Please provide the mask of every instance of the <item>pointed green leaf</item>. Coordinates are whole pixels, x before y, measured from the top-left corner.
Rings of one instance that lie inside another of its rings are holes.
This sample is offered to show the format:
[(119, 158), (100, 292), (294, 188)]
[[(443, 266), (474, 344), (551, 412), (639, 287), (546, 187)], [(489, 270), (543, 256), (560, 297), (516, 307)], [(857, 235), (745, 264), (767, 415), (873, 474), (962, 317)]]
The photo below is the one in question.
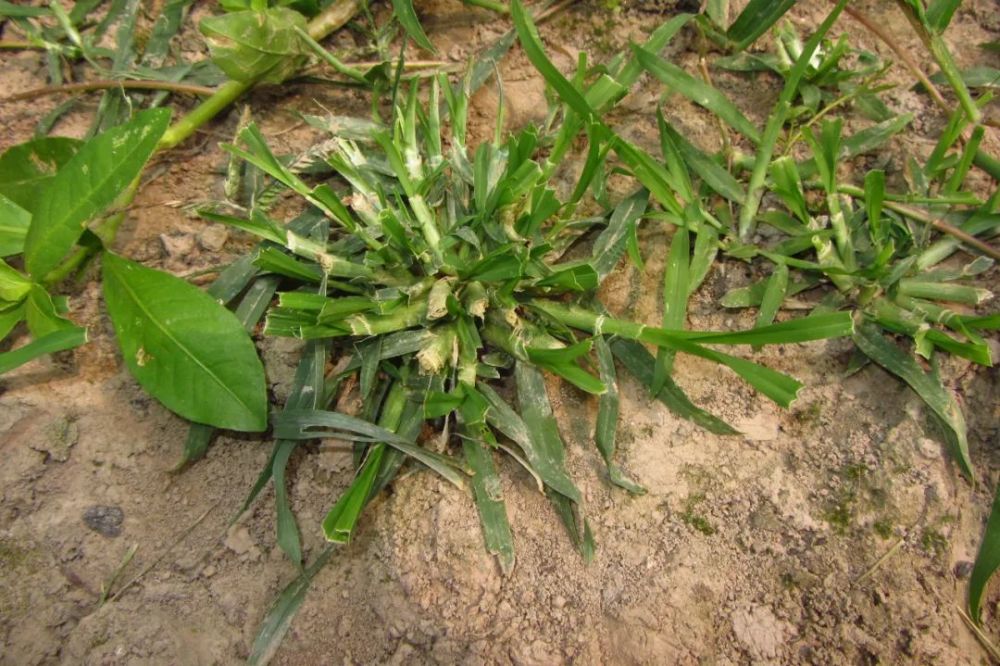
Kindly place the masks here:
[(436, 54), (436, 49), (428, 38), (421, 25), (418, 17), (413, 6), (412, 0), (391, 0), (396, 18), (409, 36), (419, 46), (423, 49)]
[(982, 597), (987, 584), (994, 573), (1000, 565), (1000, 486), (998, 486), (994, 498), (991, 511), (983, 535), (982, 540), (969, 581), (968, 604), (968, 611), (970, 616), (978, 625), (981, 621), (980, 610)]
[(8, 198), (0, 194), (0, 258), (11, 256), (23, 252), (25, 242), (31, 219), (31, 214)]
[(0, 354), (0, 375), (44, 355), (67, 350), (87, 343), (87, 333), (85, 328), (79, 327), (73, 327), (58, 330), (35, 340), (28, 344), (11, 351)]
[(855, 343), (862, 352), (881, 366), (904, 381), (911, 387), (946, 426), (953, 452), (964, 474), (970, 478), (974, 477), (974, 470), (969, 456), (965, 418), (954, 397), (942, 384), (939, 378), (933, 373), (925, 373), (914, 359), (885, 338), (878, 326), (869, 322), (865, 322), (857, 327), (854, 336)]
[(0, 193), (22, 208), (30, 211), (34, 206), (39, 192), (74, 155), (82, 144), (79, 140), (60, 137), (46, 137), (14, 146), (5, 151), (0, 157)]
[(714, 87), (694, 77), (672, 63), (633, 44), (632, 49), (640, 64), (651, 74), (675, 92), (682, 94), (693, 102), (713, 112), (732, 127), (756, 144), (761, 140), (760, 132), (732, 102), (724, 94)]
[(44, 278), (72, 248), (85, 229), (88, 222), (108, 208), (139, 174), (157, 145), (170, 120), (170, 110), (152, 109), (138, 113), (131, 121), (101, 134), (85, 144), (46, 185), (32, 205), (32, 221), (25, 243), (25, 265), (29, 273), (38, 280)]
[(114, 325), (126, 364), (142, 386), (170, 409), (189, 420), (231, 430), (260, 431), (267, 427), (267, 398), (263, 369), (254, 345), (237, 317), (199, 289), (176, 277), (144, 267), (107, 252), (104, 257), (104, 290), (108, 311)]

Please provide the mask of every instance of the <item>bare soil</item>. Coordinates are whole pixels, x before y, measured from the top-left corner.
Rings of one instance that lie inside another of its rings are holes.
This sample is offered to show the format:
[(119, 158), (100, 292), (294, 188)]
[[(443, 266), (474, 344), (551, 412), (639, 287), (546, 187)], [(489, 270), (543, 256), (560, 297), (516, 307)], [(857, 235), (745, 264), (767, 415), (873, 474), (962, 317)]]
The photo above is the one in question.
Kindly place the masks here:
[[(280, 664), (875, 664), (980, 664), (989, 660), (960, 617), (968, 576), (1000, 466), (1000, 379), (997, 372), (950, 359), (941, 371), (966, 408), (981, 483), (975, 489), (961, 479), (920, 399), (895, 379), (871, 365), (848, 377), (849, 342), (835, 341), (744, 352), (803, 381), (807, 387), (791, 410), (780, 410), (719, 367), (682, 356), (676, 377), (693, 399), (742, 430), (743, 436), (721, 438), (678, 418), (630, 381), (624, 381), (619, 461), (650, 493), (636, 498), (608, 484), (590, 433), (597, 406), (574, 389), (553, 387), (572, 474), (581, 486), (599, 550), (590, 566), (581, 562), (549, 506), (520, 467), (501, 462), (505, 496), (516, 537), (517, 565), (507, 577), (484, 550), (472, 499), (421, 470), (406, 475), (370, 507), (356, 538), (320, 572), (274, 661)], [(218, 437), (205, 460), (176, 475), (187, 426), (145, 394), (122, 367), (95, 275), (83, 285), (69, 285), (73, 318), (91, 328), (90, 345), (21, 367), (0, 382), (0, 664), (231, 664), (245, 659), (268, 605), (297, 572), (275, 544), (273, 496), (269, 490), (234, 527), (226, 528), (270, 453), (266, 437)], [(233, 134), (235, 111), (177, 150), (161, 157), (129, 216), (117, 248), (126, 255), (181, 275), (226, 263), (250, 245), (244, 235), (207, 224), (186, 212), (191, 204), (220, 195), (225, 155), (216, 145)], [(569, 72), (582, 50), (596, 62), (646, 34), (678, 9), (674, 2), (591, 1), (565, 8), (541, 30), (556, 65)], [(257, 91), (246, 100), (278, 151), (302, 150), (318, 137), (298, 122), (295, 111), (365, 115), (367, 101), (343, 89), (304, 84)], [(350, 456), (330, 442), (300, 446), (290, 466), (290, 489), (309, 561), (324, 547), (319, 521), (350, 479)], [(613, 118), (633, 139), (653, 147), (657, 105), (693, 140), (714, 150), (719, 136), (710, 116), (645, 80)], [(442, 56), (457, 63), (503, 34), (506, 22), (452, 0), (416, 3)], [(641, 237), (649, 265), (644, 273), (624, 264), (603, 289), (615, 309), (649, 321), (657, 320), (667, 232), (651, 223)], [(898, 175), (908, 154), (928, 154), (944, 120), (898, 66), (888, 104), (917, 114), (916, 127), (878, 157)], [(1000, 37), (1000, 10), (994, 0), (966, 0), (947, 35), (961, 66), (1000, 64), (977, 44)], [(723, 260), (691, 302), (691, 328), (749, 328), (753, 314), (726, 312), (716, 304), (721, 294), (752, 279), (752, 266)], [(512, 128), (545, 118), (544, 85), (516, 47), (501, 66)], [(762, 120), (779, 89), (777, 80), (718, 74), (716, 80), (755, 120)], [(6, 94), (43, 85), (45, 64), (38, 52), (0, 52), (0, 76)], [(29, 138), (37, 119), (60, 100), (0, 105), (0, 150)], [(871, 0), (854, 5), (877, 18), (930, 71), (934, 70), (891, 1)], [(282, 340), (262, 343), (272, 389), (282, 396), (297, 360), (298, 344)], [(472, 124), (481, 135), (492, 130), (499, 95), (491, 83), (473, 99)], [(55, 130), (76, 137), (85, 131), (97, 97), (90, 95)], [(885, 47), (845, 16), (836, 27), (853, 42), (891, 58)], [(793, 22), (801, 28), (817, 24), (830, 3), (811, 0), (794, 9)], [(144, 574), (115, 600), (98, 602), (131, 546), (139, 547), (111, 589)], [(694, 72), (699, 45), (687, 35), (669, 49), (675, 60)], [(991, 592), (985, 607), (986, 632), (1000, 641), (999, 594)], [(120, 526), (112, 509), (102, 522), (83, 518), (94, 506), (121, 509)], [(986, 145), (1000, 155), (1000, 135), (992, 130)], [(196, 34), (183, 36), (185, 49), (198, 50)], [(334, 39), (350, 45), (350, 31)]]

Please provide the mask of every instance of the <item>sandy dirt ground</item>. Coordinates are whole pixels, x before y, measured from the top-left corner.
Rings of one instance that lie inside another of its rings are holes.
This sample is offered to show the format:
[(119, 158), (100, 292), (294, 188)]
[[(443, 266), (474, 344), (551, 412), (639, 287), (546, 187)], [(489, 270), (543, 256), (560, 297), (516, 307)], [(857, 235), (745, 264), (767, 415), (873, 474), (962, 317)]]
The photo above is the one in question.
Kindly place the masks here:
[[(876, 366), (848, 376), (849, 342), (834, 341), (765, 349), (753, 357), (804, 381), (806, 388), (791, 410), (778, 409), (718, 366), (682, 356), (677, 362), (677, 379), (693, 399), (739, 428), (743, 436), (717, 437), (672, 414), (631, 381), (624, 381), (620, 464), (650, 492), (637, 498), (609, 485), (590, 434), (597, 405), (572, 388), (553, 388), (572, 475), (580, 485), (599, 548), (592, 564), (583, 564), (551, 509), (522, 469), (504, 460), (500, 467), (517, 549), (517, 567), (506, 577), (484, 550), (472, 498), (423, 471), (408, 473), (371, 506), (355, 539), (320, 572), (273, 663), (282, 664), (962, 664), (990, 663), (958, 612), (1000, 467), (1000, 379), (997, 372), (949, 359), (942, 373), (965, 407), (981, 483), (976, 489), (961, 479), (919, 398)], [(90, 345), (21, 367), (0, 380), (0, 664), (232, 664), (245, 659), (270, 601), (297, 573), (275, 544), (273, 491), (268, 490), (238, 523), (226, 528), (271, 452), (266, 437), (218, 437), (205, 460), (176, 475), (187, 426), (146, 395), (122, 367), (95, 274), (84, 284), (68, 287), (74, 319), (90, 327)], [(159, 157), (119, 239), (120, 252), (181, 275), (222, 264), (249, 248), (249, 238), (205, 223), (187, 212), (196, 202), (220, 196), (225, 158), (217, 143), (230, 138), (238, 115), (232, 112), (177, 150)], [(568, 72), (582, 50), (595, 62), (641, 38), (678, 9), (673, 2), (592, 1), (565, 8), (541, 29), (555, 63)], [(319, 522), (350, 479), (350, 455), (328, 442), (300, 446), (290, 463), (290, 490), (309, 561), (324, 547)], [(295, 111), (365, 114), (366, 99), (343, 89), (303, 84), (255, 92), (247, 101), (277, 150), (303, 150), (319, 136), (299, 123)], [(719, 135), (710, 116), (645, 79), (611, 119), (633, 140), (654, 147), (656, 107), (702, 147), (716, 149)], [(416, 3), (442, 57), (458, 63), (502, 34), (506, 22), (452, 0)], [(649, 321), (657, 320), (667, 231), (650, 223), (641, 238), (649, 262), (644, 274), (624, 262), (603, 290), (617, 310)], [(896, 67), (887, 103), (918, 115), (913, 129), (878, 157), (898, 175), (906, 153), (928, 154), (944, 120)], [(961, 64), (1000, 66), (1000, 58), (974, 46), (1000, 37), (1000, 9), (994, 0), (966, 0), (947, 35)], [(753, 313), (726, 312), (716, 304), (723, 293), (752, 279), (753, 267), (722, 260), (691, 302), (690, 327), (747, 328)], [(544, 118), (543, 83), (516, 46), (501, 66), (512, 128)], [(716, 73), (718, 83), (759, 123), (777, 94), (778, 81)], [(0, 149), (29, 138), (39, 117), (60, 100), (46, 97), (27, 104), (0, 105)], [(45, 65), (38, 53), (0, 51), (0, 78), (7, 93), (43, 85)], [(262, 342), (271, 387), (278, 398), (288, 387), (300, 347), (282, 340)], [(889, 2), (870, 0), (855, 5), (872, 14), (932, 71), (901, 15)], [(496, 114), (497, 88), (488, 84), (473, 100), (471, 123), (479, 133), (490, 131)], [(85, 130), (98, 96), (90, 95), (54, 131), (76, 136)], [(695, 37), (684, 32), (667, 52), (691, 72), (698, 62)], [(138, 549), (112, 589), (143, 575), (115, 599), (100, 604), (102, 591), (132, 546)], [(858, 45), (889, 55), (884, 47), (845, 16), (836, 27)], [(791, 15), (797, 26), (816, 25), (830, 3), (808, 0)], [(988, 594), (984, 615), (988, 635), (1000, 639), (999, 593)], [(350, 47), (356, 37), (344, 30), (331, 43)], [(196, 53), (200, 39), (185, 33), (181, 46)], [(987, 146), (1000, 155), (1000, 134), (993, 130)], [(984, 277), (996, 286), (996, 268)]]

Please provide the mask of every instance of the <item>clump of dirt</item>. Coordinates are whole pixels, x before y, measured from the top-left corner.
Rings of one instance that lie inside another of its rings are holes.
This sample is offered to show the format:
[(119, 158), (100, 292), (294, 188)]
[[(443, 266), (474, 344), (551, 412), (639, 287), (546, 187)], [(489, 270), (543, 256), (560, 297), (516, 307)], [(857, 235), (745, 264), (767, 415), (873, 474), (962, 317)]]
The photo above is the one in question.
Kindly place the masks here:
[[(625, 378), (618, 460), (650, 492), (634, 497), (610, 485), (590, 436), (596, 405), (571, 387), (553, 391), (571, 473), (580, 485), (599, 549), (591, 565), (582, 562), (547, 503), (521, 468), (504, 459), (500, 474), (517, 545), (517, 565), (508, 577), (484, 551), (472, 499), (424, 471), (409, 473), (372, 504), (355, 539), (319, 573), (275, 663), (621, 663), (980, 663), (985, 657), (957, 613), (989, 503), (990, 482), (973, 489), (958, 476), (920, 399), (876, 366), (847, 376), (850, 343), (832, 341), (767, 349), (754, 358), (800, 378), (807, 387), (791, 410), (781, 411), (718, 366), (684, 356), (677, 359), (677, 378), (694, 401), (735, 425), (744, 435), (721, 438), (678, 418)], [(271, 451), (269, 441), (247, 436), (219, 436), (204, 461), (175, 474), (186, 426), (148, 397), (122, 368), (96, 281), (71, 294), (71, 316), (91, 329), (90, 345), (36, 362), (0, 378), (0, 662), (15, 664), (217, 664), (244, 660), (269, 603), (298, 572), (275, 545), (273, 497), (267, 490), (248, 516), (229, 524)], [(137, 200), (120, 239), (123, 254), (182, 275), (226, 263), (248, 247), (249, 240), (188, 215), (187, 205), (219, 196), (225, 156), (216, 143), (232, 136), (235, 112), (177, 152), (165, 155)], [(544, 26), (541, 33), (557, 65), (569, 72), (583, 50), (595, 60), (646, 34), (677, 8), (673, 3), (595, 2), (572, 5)], [(324, 547), (318, 523), (349, 482), (349, 460), (325, 443), (299, 447), (289, 465), (290, 489), (309, 561)], [(299, 84), (279, 99), (265, 89), (247, 100), (278, 151), (300, 151), (316, 139), (293, 115), (302, 110), (364, 115), (367, 101), (338, 89)], [(981, 478), (995, 478), (1000, 377), (955, 360), (942, 371), (965, 402)], [(666, 231), (651, 223), (642, 232), (646, 272), (623, 265), (603, 288), (611, 307), (647, 321), (658, 320)], [(488, 13), (440, 0), (419, 4), (428, 32), (446, 57), (457, 62), (500, 35), (508, 26)], [(748, 265), (723, 260), (691, 303), (692, 328), (747, 328), (753, 314), (722, 311), (717, 298), (753, 277)], [(542, 120), (546, 107), (543, 84), (516, 48), (501, 65), (510, 127)], [(967, 46), (998, 37), (990, 0), (964, 2), (948, 35), (963, 66), (986, 62), (987, 54)], [(925, 119), (883, 157), (899, 171), (905, 151), (927, 152), (942, 121), (924, 97), (909, 93), (906, 72), (892, 74), (906, 84), (889, 101)], [(635, 141), (655, 145), (653, 114), (665, 93), (647, 81), (627, 98), (615, 119)], [(720, 75), (717, 82), (759, 121), (776, 94), (777, 82)], [(29, 138), (37, 117), (57, 102), (46, 99), (0, 109), (0, 148)], [(0, 71), (9, 93), (42, 83), (45, 63), (38, 54), (2, 52)], [(694, 141), (713, 149), (718, 129), (701, 111), (669, 95), (666, 113)], [(292, 341), (264, 345), (272, 391), (283, 394), (300, 347)], [(471, 124), (480, 135), (493, 131), (498, 93), (489, 85), (472, 99)], [(910, 31), (886, 1), (858, 5), (885, 20), (893, 35)], [(884, 54), (884, 47), (845, 18), (838, 26), (854, 43)], [(809, 2), (792, 13), (797, 26), (815, 25), (829, 3)], [(77, 136), (86, 129), (86, 102), (57, 131)], [(671, 51), (681, 64), (693, 62), (697, 45), (680, 40)], [(989, 627), (997, 623), (995, 594), (984, 609)], [(103, 589), (121, 590), (120, 595), (101, 603)]]

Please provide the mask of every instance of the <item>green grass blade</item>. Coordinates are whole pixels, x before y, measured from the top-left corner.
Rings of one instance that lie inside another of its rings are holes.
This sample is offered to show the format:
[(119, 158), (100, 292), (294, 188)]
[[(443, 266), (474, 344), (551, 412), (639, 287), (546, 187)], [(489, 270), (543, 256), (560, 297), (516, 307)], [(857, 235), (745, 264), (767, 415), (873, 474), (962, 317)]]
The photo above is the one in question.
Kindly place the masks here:
[(285, 473), (288, 461), (297, 446), (298, 442), (290, 440), (279, 440), (276, 444), (276, 448), (272, 463), (272, 476), (274, 483), (276, 507), (277, 543), (282, 550), (295, 565), (301, 569), (302, 563), (302, 551), (300, 534), (289, 501)]
[(328, 513), (322, 524), (324, 533), (328, 541), (341, 544), (349, 543), (361, 512), (366, 505), (375, 481), (385, 450), (385, 444), (376, 444), (368, 453), (357, 476), (348, 488)]
[(527, 57), (549, 85), (555, 90), (561, 100), (584, 119), (590, 118), (594, 116), (592, 109), (579, 91), (559, 72), (546, 55), (536, 28), (528, 13), (520, 0), (511, 0), (511, 14), (519, 39)]
[(275, 416), (273, 422), (275, 435), (281, 438), (292, 439), (336, 438), (364, 442), (383, 442), (403, 452), (433, 470), (458, 487), (464, 487), (463, 475), (455, 469), (456, 462), (447, 457), (424, 449), (410, 441), (382, 427), (355, 417), (340, 413), (321, 410), (301, 409), (292, 409)]
[[(686, 320), (687, 302), (689, 293), (690, 233), (686, 227), (677, 227), (671, 243), (664, 274), (663, 294), (664, 299), (662, 325), (663, 329), (678, 330), (683, 329)], [(665, 382), (665, 378), (672, 373), (674, 354), (673, 350), (662, 348), (658, 350), (656, 366), (651, 391), (654, 395), (660, 392)]]
[(735, 43), (735, 51), (741, 51), (745, 49), (769, 29), (795, 4), (795, 0), (751, 0), (729, 28), (726, 36)]
[(289, 584), (281, 593), (268, 611), (255, 638), (247, 662), (248, 666), (263, 666), (270, 662), (281, 643), (294, 617), (304, 600), (310, 584), (316, 575), (328, 562), (334, 551), (333, 547), (327, 547), (312, 564)]
[(561, 494), (570, 498), (579, 499), (579, 491), (564, 468), (560, 449), (547, 446), (547, 441), (541, 441), (541, 432), (530, 428), (524, 419), (491, 388), (484, 383), (476, 387), (489, 404), (490, 408), (486, 416), (489, 425), (514, 442), (522, 449), (529, 464), (546, 485)]
[(1000, 565), (1000, 485), (998, 485), (994, 498), (991, 511), (985, 528), (980, 546), (970, 578), (968, 593), (968, 611), (970, 616), (977, 624), (981, 622), (981, 600), (987, 584), (992, 576)]
[[(510, 574), (515, 564), (515, 556), (513, 539), (503, 497), (500, 480), (493, 461), (491, 448), (481, 439), (477, 437), (470, 431), (462, 442), (466, 461), (473, 474), (471, 482), (480, 519), (487, 551), (496, 556), (504, 574)], [(483, 430), (483, 436), (490, 436), (488, 428)]]
[(777, 313), (787, 294), (789, 278), (789, 270), (787, 265), (782, 263), (776, 265), (767, 282), (756, 321), (756, 327), (760, 328), (772, 324)]
[(944, 424), (956, 459), (962, 472), (971, 480), (975, 475), (969, 454), (965, 419), (954, 397), (943, 385), (938, 377), (932, 373), (925, 373), (911, 356), (901, 351), (897, 346), (886, 339), (878, 326), (867, 322), (858, 326), (854, 336), (855, 343), (861, 351), (878, 364), (907, 383), (921, 398)]
[(72, 327), (55, 331), (37, 339), (23, 346), (11, 351), (0, 353), (0, 375), (10, 371), (41, 356), (67, 350), (85, 344), (88, 340), (86, 328)]
[(594, 344), (601, 380), (607, 387), (606, 392), (600, 397), (594, 435), (595, 443), (605, 462), (610, 482), (634, 494), (645, 494), (646, 489), (625, 475), (613, 461), (616, 445), (615, 441), (619, 417), (620, 400), (613, 354), (609, 345), (603, 336), (596, 336)]
[(719, 232), (713, 227), (707, 224), (702, 224), (697, 233), (689, 270), (688, 283), (688, 295), (692, 295), (701, 285), (707, 276), (715, 260), (719, 247)]
[(162, 7), (155, 21), (149, 38), (145, 45), (142, 61), (144, 64), (159, 67), (170, 51), (170, 42), (181, 28), (182, 20), (193, 0), (168, 0)]
[(623, 139), (616, 137), (614, 146), (614, 150), (631, 171), (636, 178), (666, 210), (678, 217), (683, 217), (683, 209), (669, 183), (671, 178), (665, 168), (655, 160), (646, 152), (636, 147)]
[(849, 312), (834, 312), (826, 314), (809, 316), (744, 331), (732, 332), (715, 332), (671, 331), (671, 335), (703, 344), (744, 344), (757, 345), (798, 343), (847, 336), (854, 332), (853, 318)]
[[(672, 17), (653, 31), (647, 41), (642, 44), (642, 49), (652, 54), (659, 54), (673, 38), (695, 15), (687, 13), (681, 13)], [(614, 77), (619, 83), (627, 89), (632, 87), (644, 70), (636, 57), (631, 58)]]
[(693, 145), (670, 125), (666, 125), (664, 129), (670, 137), (683, 157), (689, 168), (710, 188), (730, 201), (740, 204), (745, 200), (746, 194), (741, 184), (720, 164)]
[(178, 463), (171, 471), (179, 471), (196, 461), (201, 459), (205, 456), (216, 433), (217, 429), (211, 426), (197, 423), (191, 423), (189, 427), (181, 460)]
[(590, 263), (597, 273), (599, 283), (603, 281), (613, 270), (624, 252), (629, 230), (639, 223), (648, 206), (649, 192), (641, 188), (638, 192), (622, 200), (615, 208), (611, 215), (607, 226), (598, 237), (595, 243)]
[(590, 527), (586, 520), (582, 518), (583, 530), (581, 531), (577, 513), (577, 505), (570, 499), (548, 488), (546, 493), (552, 503), (570, 538), (575, 547), (579, 550), (585, 563), (591, 563), (596, 549)]
[(694, 77), (675, 65), (660, 57), (643, 49), (636, 45), (631, 48), (642, 67), (672, 90), (683, 95), (693, 102), (711, 111), (736, 130), (756, 144), (761, 141), (760, 132), (732, 102), (722, 92), (710, 85)]
[(396, 18), (409, 36), (418, 46), (432, 53), (436, 53), (436, 49), (430, 41), (422, 27), (415, 11), (412, 0), (392, 0), (392, 4)]
[[(735, 429), (720, 419), (694, 405), (672, 378), (668, 377), (663, 388), (654, 396), (676, 415), (692, 422), (716, 434), (727, 435), (740, 434)], [(613, 354), (632, 375), (644, 386), (651, 387), (655, 362), (655, 357), (640, 343), (615, 337), (610, 344)]]
[[(846, 5), (848, 0), (840, 0), (807, 42), (786, 79), (784, 87), (778, 101), (769, 117), (758, 148), (747, 191), (747, 195), (740, 213), (739, 224), (739, 236), (745, 242), (749, 239), (754, 229), (756, 217), (763, 194), (765, 179), (778, 137), (790, 111), (793, 98), (817, 48)], [(755, 0), (754, 5), (762, 7), (773, 4), (768, 0)], [(753, 23), (767, 22), (758, 20)], [(788, 1), (783, 0), (782, 6)], [(754, 34), (748, 30), (748, 34)]]

